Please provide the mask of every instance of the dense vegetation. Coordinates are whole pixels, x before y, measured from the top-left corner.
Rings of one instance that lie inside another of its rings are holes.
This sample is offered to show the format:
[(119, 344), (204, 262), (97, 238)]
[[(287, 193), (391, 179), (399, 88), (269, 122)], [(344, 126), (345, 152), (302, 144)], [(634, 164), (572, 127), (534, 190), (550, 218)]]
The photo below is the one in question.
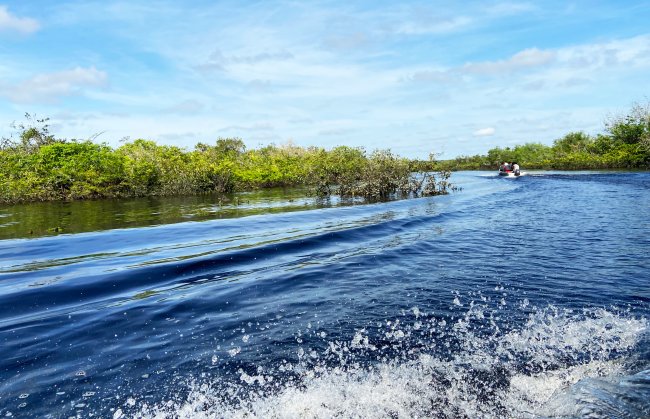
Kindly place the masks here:
[(497, 147), (488, 151), (487, 155), (463, 156), (450, 160), (436, 162), (433, 166), (422, 164), (423, 167), (451, 170), (461, 170), (494, 169), (503, 161), (517, 161), (522, 168), (533, 169), (565, 169), (569, 170), (580, 169), (650, 169), (650, 104), (635, 104), (627, 114), (610, 118), (605, 124), (605, 132), (592, 137), (582, 132), (572, 132), (557, 140), (550, 146), (538, 143), (531, 143), (503, 148)]
[(253, 188), (280, 186), (307, 185), (317, 195), (359, 196), (371, 199), (384, 199), (396, 194), (444, 194), (452, 186), (448, 183), (449, 173), (414, 173), (410, 161), (385, 150), (368, 153), (363, 149), (343, 146), (328, 150), (316, 147), (302, 148), (289, 143), (281, 146), (272, 145), (258, 149), (247, 150), (242, 140), (235, 138), (219, 138), (214, 145), (199, 143), (190, 151), (173, 146), (159, 145), (152, 141), (140, 139), (124, 144), (117, 149), (90, 141), (62, 140), (50, 134), (46, 119), (39, 120), (27, 115), (27, 122), (17, 126), (16, 139), (4, 139), (0, 145), (0, 202), (9, 203), (29, 201), (62, 200), (163, 195), (182, 195), (204, 193), (226, 193)]
[(219, 138), (214, 145), (199, 143), (191, 150), (157, 144), (153, 141), (139, 139), (115, 148), (88, 140), (83, 141), (58, 139), (50, 133), (46, 119), (36, 119), (28, 115), (25, 123), (17, 125), (15, 138), (3, 138), (0, 144), (0, 203), (162, 195), (183, 195), (205, 193), (226, 193), (254, 188), (306, 185), (317, 195), (361, 196), (370, 199), (385, 199), (396, 194), (428, 195), (443, 194), (453, 188), (449, 183), (449, 170), (495, 169), (501, 161), (516, 161), (525, 169), (577, 169), (650, 168), (650, 104), (636, 104), (627, 114), (611, 118), (605, 123), (605, 132), (594, 136), (579, 132), (569, 133), (549, 146), (539, 143), (528, 143), (510, 148), (492, 148), (486, 155), (464, 156), (445, 161), (410, 161), (385, 150), (368, 153), (363, 149), (342, 146), (329, 150), (316, 147), (300, 147), (290, 144), (247, 150), (242, 140), (235, 138)]

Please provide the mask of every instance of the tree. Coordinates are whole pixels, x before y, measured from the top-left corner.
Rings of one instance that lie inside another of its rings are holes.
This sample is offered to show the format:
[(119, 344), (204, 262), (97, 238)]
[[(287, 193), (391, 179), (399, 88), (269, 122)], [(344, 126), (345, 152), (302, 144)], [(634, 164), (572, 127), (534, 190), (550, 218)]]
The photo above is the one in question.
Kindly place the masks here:
[(614, 141), (618, 143), (650, 145), (650, 102), (645, 104), (635, 103), (627, 114), (612, 117), (605, 123), (606, 132), (611, 136)]
[(216, 146), (217, 152), (222, 155), (226, 156), (239, 155), (244, 153), (246, 149), (244, 142), (239, 138), (221, 138), (221, 137), (217, 139)]
[(38, 118), (34, 115), (25, 112), (25, 122), (18, 123), (14, 122), (11, 126), (18, 131), (18, 141), (13, 140), (13, 138), (2, 138), (0, 142), (0, 149), (19, 148), (31, 153), (37, 150), (42, 146), (59, 142), (64, 142), (60, 140), (56, 140), (54, 136), (49, 131), (49, 118)]

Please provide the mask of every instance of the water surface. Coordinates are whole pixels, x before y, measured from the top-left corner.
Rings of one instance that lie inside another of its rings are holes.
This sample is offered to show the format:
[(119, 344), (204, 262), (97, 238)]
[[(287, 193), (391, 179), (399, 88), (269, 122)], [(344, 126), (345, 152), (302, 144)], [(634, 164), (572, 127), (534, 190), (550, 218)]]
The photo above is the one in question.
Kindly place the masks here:
[[(467, 172), (453, 175), (464, 191), (452, 195), (364, 205), (331, 206), (305, 201), (300, 211), (267, 210), (294, 207), (305, 195), (279, 196), (243, 217), (181, 222), (178, 217), (139, 224), (147, 227), (116, 228), (115, 220), (122, 208), (104, 214), (80, 233), (0, 240), (0, 416), (205, 417), (645, 417), (650, 416), (650, 357), (648, 329), (650, 290), (650, 173), (541, 173), (516, 179), (499, 179), (491, 173)], [(182, 214), (183, 200), (161, 212)], [(142, 214), (157, 212), (139, 203)]]
[(140, 227), (189, 221), (196, 221), (302, 210), (343, 205), (353, 205), (359, 200), (334, 198), (320, 199), (309, 195), (309, 190), (302, 188), (270, 188), (230, 194), (210, 194), (174, 197), (152, 197), (121, 199), (111, 199), (59, 202), (42, 202), (0, 206), (0, 239), (17, 238), (29, 238), (122, 228)]

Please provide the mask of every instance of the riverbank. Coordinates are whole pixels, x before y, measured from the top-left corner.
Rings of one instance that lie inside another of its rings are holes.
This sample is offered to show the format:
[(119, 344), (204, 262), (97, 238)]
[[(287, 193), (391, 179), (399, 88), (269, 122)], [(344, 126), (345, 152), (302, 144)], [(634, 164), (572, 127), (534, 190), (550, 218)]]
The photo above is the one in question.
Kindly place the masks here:
[(152, 196), (184, 196), (211, 193), (230, 193), (261, 188), (299, 186), (308, 188), (313, 195), (323, 197), (332, 195), (380, 200), (395, 195), (444, 195), (452, 186), (448, 181), (451, 170), (495, 170), (502, 161), (517, 162), (524, 169), (569, 170), (650, 169), (650, 105), (637, 105), (626, 114), (609, 119), (605, 125), (605, 132), (594, 136), (581, 132), (572, 132), (554, 141), (552, 146), (536, 143), (490, 149), (486, 155), (461, 156), (451, 160), (410, 160), (386, 150), (367, 151), (362, 148), (340, 146), (329, 150), (319, 147), (302, 147), (289, 143), (247, 150), (240, 138), (219, 138), (214, 145), (199, 143), (191, 150), (156, 143), (150, 140), (138, 139), (115, 148), (88, 140), (83, 141), (59, 139), (50, 133), (47, 119), (36, 119), (27, 114), (27, 123), (19, 125), (16, 139), (3, 139), (0, 143), (0, 205), (36, 201), (61, 201)]
[[(565, 153), (559, 152), (552, 146), (547, 146), (537, 143), (529, 143), (524, 145), (511, 148), (499, 148), (491, 149), (487, 155), (463, 156), (454, 159), (438, 161), (431, 165), (423, 164), (430, 170), (446, 170), (453, 171), (476, 170), (497, 170), (500, 162), (516, 162), (523, 168), (530, 170), (596, 170), (643, 171), (650, 170), (650, 156), (647, 152), (637, 149), (630, 151), (629, 147), (614, 147), (605, 156), (583, 151), (579, 152)], [(527, 151), (531, 148), (542, 148), (546, 156), (541, 158), (533, 153)]]
[[(510, 148), (503, 148), (497, 147), (489, 150), (487, 155), (461, 156), (454, 159), (437, 161), (432, 164), (425, 162), (420, 164), (428, 170), (447, 170), (451, 171), (470, 170), (496, 170), (501, 162), (517, 162), (519, 166), (528, 170), (650, 170), (650, 145), (642, 143), (630, 144), (615, 140), (609, 136), (591, 137), (583, 133), (572, 133), (554, 142), (551, 147), (540, 143), (528, 143)], [(576, 136), (580, 142), (567, 147), (567, 142), (572, 141)]]
[(452, 159), (433, 162), (420, 162), (420, 167), (430, 170), (496, 170), (501, 162), (516, 162), (523, 168), (531, 170), (600, 170), (619, 169), (626, 170), (635, 169), (646, 170), (650, 169), (650, 104), (635, 104), (627, 113), (606, 119), (604, 132), (594, 136), (581, 132), (572, 132), (554, 141), (551, 146), (536, 142), (530, 142), (512, 147), (496, 147), (491, 149), (484, 155), (462, 156)]
[(38, 201), (65, 201), (107, 198), (126, 198), (150, 196), (182, 196), (208, 194), (224, 194), (265, 188), (298, 186), (308, 188), (311, 194), (321, 197), (333, 195), (374, 199), (385, 199), (394, 194), (420, 194), (429, 195), (444, 194), (451, 185), (447, 182), (448, 173), (429, 174), (413, 172), (412, 162), (387, 150), (367, 152), (362, 148), (342, 146), (328, 150), (316, 147), (300, 147), (291, 143), (248, 150), (240, 138), (219, 138), (214, 145), (199, 143), (190, 151), (175, 146), (159, 145), (149, 140), (139, 139), (114, 149), (105, 144), (98, 144), (91, 141), (61, 140), (50, 136), (46, 125), (22, 129), (19, 142), (5, 142), (0, 152), (0, 203), (9, 204)]

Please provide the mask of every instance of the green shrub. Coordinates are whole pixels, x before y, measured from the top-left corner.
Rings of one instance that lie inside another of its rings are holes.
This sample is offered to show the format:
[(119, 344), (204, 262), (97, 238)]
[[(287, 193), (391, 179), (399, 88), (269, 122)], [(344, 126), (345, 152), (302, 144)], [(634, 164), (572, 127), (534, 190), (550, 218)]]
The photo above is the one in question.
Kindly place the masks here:
[(650, 141), (650, 103), (642, 104), (636, 103), (628, 113), (610, 118), (606, 123), (606, 130), (615, 143), (634, 144), (643, 144), (645, 147)]

